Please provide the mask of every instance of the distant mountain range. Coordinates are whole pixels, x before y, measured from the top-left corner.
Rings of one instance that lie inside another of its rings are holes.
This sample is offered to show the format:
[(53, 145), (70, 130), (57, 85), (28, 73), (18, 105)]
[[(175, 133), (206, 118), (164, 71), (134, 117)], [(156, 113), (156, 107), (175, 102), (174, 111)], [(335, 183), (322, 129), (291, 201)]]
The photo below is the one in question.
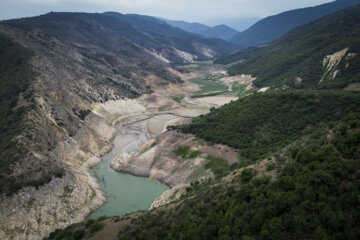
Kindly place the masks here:
[(252, 26), (254, 24), (260, 20), (262, 19), (258, 17), (244, 17), (242, 18), (224, 18), (208, 20), (204, 22), (203, 23), (209, 26), (214, 26), (224, 24), (234, 29), (239, 32), (241, 32)]
[(206, 25), (197, 22), (191, 23), (184, 21), (179, 21), (163, 19), (162, 18), (160, 19), (171, 25), (192, 33), (205, 37), (210, 38), (217, 38), (225, 40), (230, 40), (238, 31), (235, 30), (226, 25), (223, 24), (214, 26), (215, 27), (210, 27)]
[(268, 17), (261, 20), (252, 26), (248, 29), (242, 32), (236, 34), (229, 40), (233, 43), (243, 48), (254, 46), (258, 46), (269, 43), (278, 38), (282, 36), (293, 29), (297, 27), (311, 22), (322, 17), (332, 13), (352, 6), (360, 3), (360, 0), (336, 0), (336, 1), (313, 7), (306, 8), (289, 11), (273, 16)]
[[(234, 51), (239, 48), (235, 45), (220, 39), (208, 39), (188, 32), (176, 27), (170, 25), (154, 17), (134, 14), (122, 14), (115, 12), (105, 12), (104, 15), (114, 17), (122, 21), (138, 27), (144, 31), (151, 34), (153, 39), (155, 39), (163, 44), (163, 48), (169, 47), (174, 47), (179, 50), (190, 54), (191, 55), (185, 55), (191, 58), (184, 61), (190, 61), (197, 60), (197, 61), (214, 59), (218, 55), (225, 55), (228, 53)], [(174, 60), (169, 60), (172, 62), (179, 62)]]
[(300, 27), (287, 34), (283, 37), (264, 47), (254, 47), (246, 49), (238, 53), (217, 60), (216, 63), (228, 64), (235, 63), (228, 71), (232, 74), (250, 74), (257, 78), (254, 83), (257, 87), (288, 88), (320, 88), (324, 89), (343, 88), (352, 83), (356, 83), (360, 82), (360, 4), (351, 8), (337, 12), (309, 24)]

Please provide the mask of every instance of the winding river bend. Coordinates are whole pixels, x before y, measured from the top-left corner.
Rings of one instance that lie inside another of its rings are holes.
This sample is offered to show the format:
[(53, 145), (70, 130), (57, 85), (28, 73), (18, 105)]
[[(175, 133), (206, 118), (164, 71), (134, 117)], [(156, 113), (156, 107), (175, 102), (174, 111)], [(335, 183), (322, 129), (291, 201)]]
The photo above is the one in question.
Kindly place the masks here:
[(139, 150), (140, 146), (145, 142), (149, 140), (150, 136), (148, 132), (141, 129), (131, 128), (120, 128), (117, 135), (114, 140), (114, 147), (112, 151), (103, 157), (103, 161), (99, 164), (90, 170), (91, 175), (96, 178), (107, 198), (107, 201), (104, 206), (92, 213), (88, 218), (95, 219), (103, 215), (110, 216), (119, 216), (138, 211), (139, 210), (147, 210), (155, 198), (159, 197), (168, 187), (155, 180), (149, 179), (150, 178), (137, 177), (127, 174), (117, 172), (110, 167), (111, 162), (118, 154), (125, 153), (132, 153)]
[(223, 97), (219, 96), (199, 99), (193, 99), (187, 96), (183, 99), (183, 104), (180, 106), (167, 97), (156, 95), (149, 95), (137, 100), (121, 100), (107, 103), (97, 108), (96, 113), (105, 116), (110, 115), (109, 119), (113, 119), (113, 115), (117, 117), (114, 122), (116, 135), (113, 141), (113, 147), (112, 151), (103, 157), (103, 161), (91, 169), (90, 173), (98, 182), (108, 201), (100, 208), (87, 217), (91, 219), (95, 219), (101, 216), (119, 216), (135, 212), (139, 210), (145, 210), (149, 209), (154, 200), (167, 190), (170, 189), (165, 185), (152, 179), (134, 176), (128, 174), (120, 173), (111, 168), (111, 162), (118, 156), (122, 154), (129, 154), (138, 152), (142, 145), (146, 142), (157, 137), (165, 131), (167, 125), (180, 121), (186, 120), (207, 113), (212, 106), (219, 106), (231, 101), (235, 98), (227, 96)]

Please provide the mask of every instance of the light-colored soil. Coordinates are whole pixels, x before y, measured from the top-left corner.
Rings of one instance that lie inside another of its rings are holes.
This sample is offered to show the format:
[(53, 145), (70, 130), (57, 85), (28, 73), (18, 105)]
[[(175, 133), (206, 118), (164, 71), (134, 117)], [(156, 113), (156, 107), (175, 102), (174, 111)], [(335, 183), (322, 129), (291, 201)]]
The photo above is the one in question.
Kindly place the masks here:
[[(20, 194), (2, 201), (0, 223), (4, 228), (0, 230), (0, 236), (27, 236), (27, 239), (39, 239), (39, 236), (44, 236), (57, 228), (62, 228), (74, 223), (83, 221), (89, 213), (102, 205), (106, 200), (97, 183), (88, 172), (89, 168), (101, 162), (101, 156), (110, 151), (115, 154), (119, 154), (116, 160), (121, 159), (127, 168), (116, 166), (114, 168), (136, 175), (143, 175), (160, 180), (170, 186), (179, 188), (181, 190), (170, 192), (155, 203), (152, 207), (158, 207), (181, 195), (186, 185), (193, 181), (214, 176), (210, 169), (204, 169), (207, 155), (220, 156), (226, 159), (230, 164), (236, 161), (236, 151), (218, 146), (201, 146), (200, 142), (193, 136), (187, 136), (165, 131), (168, 125), (179, 124), (191, 121), (191, 118), (208, 113), (211, 107), (221, 105), (235, 99), (234, 97), (223, 96), (209, 97), (202, 99), (189, 99), (192, 103), (184, 101), (180, 104), (172, 99), (180, 96), (185, 97), (199, 90), (199, 86), (188, 81), (190, 79), (200, 74), (191, 72), (186, 74), (176, 73), (185, 81), (182, 85), (176, 84), (170, 84), (157, 87), (153, 94), (147, 94), (135, 99), (123, 99), (94, 104), (91, 107), (92, 111), (83, 122), (86, 127), (80, 129), (77, 133), (66, 141), (59, 141), (59, 146), (55, 151), (69, 169), (65, 178), (55, 180), (37, 190), (33, 188), (24, 189)], [(138, 132), (146, 134), (152, 139), (141, 148), (139, 152), (133, 155), (125, 154), (120, 154), (116, 150), (127, 146), (137, 140)], [(174, 149), (183, 144), (188, 144), (193, 150), (203, 151), (202, 155), (194, 159), (182, 159), (174, 154)], [(149, 76), (148, 81), (156, 81), (156, 78)], [(23, 229), (24, 233), (18, 233), (16, 229)], [(155, 140), (157, 143), (155, 147), (150, 146)], [(23, 218), (34, 220), (22, 222)], [(19, 210), (18, 206), (28, 206)]]
[[(226, 146), (218, 145), (210, 146), (205, 144), (194, 136), (182, 134), (175, 131), (166, 131), (166, 126), (188, 122), (194, 117), (208, 113), (211, 107), (218, 107), (237, 99), (237, 97), (229, 95), (223, 95), (192, 99), (188, 96), (189, 92), (187, 88), (191, 87), (192, 84), (188, 81), (193, 75), (177, 73), (185, 82), (183, 85), (165, 88), (158, 88), (155, 94), (149, 95), (145, 95), (138, 99), (132, 100), (120, 100), (104, 105), (97, 106), (97, 112), (105, 116), (101, 110), (102, 109), (113, 112), (112, 116), (107, 118), (112, 120), (114, 126), (118, 129), (117, 136), (114, 141), (114, 145), (120, 147), (119, 141), (125, 142), (134, 141), (134, 137), (128, 132), (134, 130), (144, 133), (149, 134), (151, 139), (140, 147), (139, 151), (131, 154), (123, 153), (118, 154), (111, 163), (111, 167), (119, 171), (129, 173), (138, 176), (144, 176), (156, 179), (173, 188), (180, 189), (194, 181), (213, 176), (212, 170), (205, 168), (205, 164), (209, 161), (206, 157), (211, 156), (219, 157), (225, 159), (229, 165), (238, 161), (237, 152), (233, 149)], [(174, 151), (180, 146), (190, 146), (192, 151), (201, 151), (200, 155), (193, 159), (184, 159), (175, 155)], [(179, 197), (183, 191), (177, 191), (170, 189), (154, 202), (153, 207), (158, 207), (170, 201)], [(242, 81), (250, 85), (253, 80), (250, 76), (242, 76), (235, 78), (229, 78), (229, 84), (235, 81)], [(180, 104), (173, 100), (171, 96), (178, 96), (179, 92), (184, 97)], [(214, 68), (210, 70), (219, 74), (224, 69), (218, 68)], [(183, 68), (195, 68), (199, 65), (193, 64)], [(211, 68), (206, 63), (205, 68)], [(195, 91), (192, 87), (191, 92)], [(116, 121), (112, 118), (117, 117)], [(127, 106), (126, 110), (122, 109)]]
[(205, 97), (196, 99), (198, 102), (207, 104), (214, 105), (218, 107), (231, 102), (231, 101), (235, 101), (239, 98), (229, 95), (221, 95), (217, 96)]
[(220, 79), (218, 80), (229, 86), (238, 85), (243, 85), (247, 86), (244, 88), (247, 90), (256, 90), (256, 87), (253, 86), (253, 81), (257, 79), (255, 78), (250, 75), (247, 75), (243, 74), (241, 75), (231, 76), (227, 76)]
[(360, 89), (360, 83), (353, 83), (349, 84), (346, 88), (345, 86), (344, 90), (354, 91), (353, 90), (359, 91)]

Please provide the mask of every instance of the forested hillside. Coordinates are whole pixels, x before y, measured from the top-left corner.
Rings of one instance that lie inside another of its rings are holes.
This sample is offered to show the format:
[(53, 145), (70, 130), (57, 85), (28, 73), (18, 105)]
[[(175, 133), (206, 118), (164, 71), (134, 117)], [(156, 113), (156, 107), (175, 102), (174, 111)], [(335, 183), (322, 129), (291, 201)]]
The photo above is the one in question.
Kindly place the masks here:
[(118, 239), (288, 239), (359, 239), (360, 229), (357, 224), (360, 219), (360, 204), (358, 196), (360, 192), (360, 151), (359, 147), (360, 137), (360, 115), (359, 106), (360, 97), (359, 93), (319, 92), (306, 93), (301, 91), (258, 94), (244, 98), (196, 119), (190, 125), (184, 126), (180, 130), (193, 132), (203, 139), (227, 143), (239, 148), (241, 159), (247, 158), (255, 160), (267, 157), (276, 161), (266, 165), (266, 172), (260, 176), (257, 172), (259, 168), (251, 160), (238, 165), (239, 169), (235, 170), (236, 166), (227, 167), (228, 176), (196, 182), (186, 188), (187, 193), (180, 200), (159, 209), (116, 218), (101, 218), (53, 232), (48, 239), (65, 239), (69, 238), (86, 239), (96, 236), (104, 236), (106, 231), (117, 231)]
[[(289, 162), (282, 167), (277, 180), (268, 175), (252, 178), (254, 170), (250, 167), (241, 171), (241, 175), (230, 183), (221, 182), (214, 185), (212, 181), (208, 181), (190, 188), (182, 203), (167, 212), (161, 211), (146, 214), (136, 220), (130, 227), (119, 232), (119, 239), (244, 239), (248, 240), (263, 239), (324, 239), (358, 239), (360, 235), (360, 229), (358, 225), (360, 218), (360, 204), (358, 196), (360, 192), (359, 176), (360, 162), (359, 144), (360, 138), (359, 117), (349, 116), (340, 121), (334, 122), (330, 137), (326, 137), (328, 128), (323, 130), (321, 135), (312, 137), (310, 141), (295, 148), (288, 154)], [(280, 158), (277, 164), (281, 165)]]
[(360, 3), (360, 0), (337, 0), (332, 2), (313, 7), (293, 10), (282, 13), (262, 19), (248, 29), (233, 36), (230, 41), (244, 48), (263, 45), (271, 42), (279, 38), (299, 26), (306, 24), (330, 14), (355, 5)]
[(3, 34), (0, 33), (0, 115), (0, 124), (1, 128), (0, 147), (0, 193), (5, 193), (9, 194), (15, 191), (19, 188), (19, 184), (13, 184), (14, 180), (11, 176), (11, 164), (15, 164), (19, 158), (20, 153), (26, 150), (19, 146), (19, 142), (14, 139), (15, 136), (21, 132), (23, 118), (27, 108), (32, 108), (31, 104), (23, 104), (23, 106), (15, 108), (19, 99), (20, 95), (29, 100), (32, 96), (31, 90), (29, 89), (30, 83), (33, 79), (35, 75), (30, 66), (29, 61), (32, 54), (29, 50), (24, 48)]
[(360, 5), (355, 6), (350, 9), (335, 13), (331, 15), (307, 25), (300, 27), (278, 40), (264, 47), (258, 47), (250, 48), (220, 59), (215, 63), (225, 64), (240, 61), (229, 69), (229, 73), (234, 75), (239, 74), (250, 74), (257, 78), (253, 85), (258, 87), (287, 88), (319, 88), (323, 89), (344, 88), (350, 83), (360, 82)]
[(206, 25), (198, 23), (197, 22), (191, 23), (183, 21), (176, 21), (174, 20), (160, 19), (171, 25), (182, 29), (188, 32), (190, 32), (204, 37), (211, 38), (217, 38), (225, 40), (229, 40), (238, 32), (230, 27), (226, 25), (217, 25), (213, 27), (210, 27)]
[(312, 134), (317, 134), (317, 130), (322, 128), (324, 124), (328, 124), (338, 120), (350, 113), (359, 112), (360, 100), (360, 96), (357, 92), (315, 91), (277, 91), (279, 92), (258, 93), (228, 104), (219, 109), (215, 109), (207, 115), (194, 118), (191, 124), (181, 126), (180, 130), (186, 133), (192, 133), (204, 140), (228, 145), (238, 149), (244, 161), (249, 160), (254, 161), (263, 159), (275, 153), (282, 148), (300, 138)]

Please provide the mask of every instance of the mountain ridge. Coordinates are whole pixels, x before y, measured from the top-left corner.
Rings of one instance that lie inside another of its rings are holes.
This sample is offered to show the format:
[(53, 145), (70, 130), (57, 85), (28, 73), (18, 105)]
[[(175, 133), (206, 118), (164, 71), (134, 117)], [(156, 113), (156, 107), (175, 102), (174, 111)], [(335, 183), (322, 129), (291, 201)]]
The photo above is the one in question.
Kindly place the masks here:
[(239, 74), (250, 74), (258, 78), (254, 81), (254, 85), (260, 88), (264, 87), (279, 88), (344, 88), (349, 84), (359, 82), (359, 55), (360, 51), (359, 47), (360, 36), (359, 32), (360, 26), (360, 5), (337, 12), (308, 24), (297, 28), (281, 38), (266, 46), (249, 48), (232, 55), (219, 59), (214, 62), (223, 64), (236, 63), (229, 70), (230, 74), (234, 75)]
[(305, 8), (288, 11), (272, 16), (262, 19), (246, 30), (235, 35), (229, 40), (233, 43), (238, 45), (243, 48), (263, 45), (269, 43), (278, 38), (282, 36), (291, 30), (295, 28), (304, 24), (309, 23), (315, 20), (332, 13), (355, 5), (360, 3), (360, 0), (337, 0), (332, 2), (312, 7)]
[[(134, 14), (122, 14), (115, 12), (106, 12), (104, 14), (121, 20), (139, 27), (146, 31), (154, 33), (159, 34), (158, 37), (165, 39), (163, 40), (167, 45), (180, 46), (184, 48), (179, 48), (179, 50), (187, 52), (187, 53), (199, 55), (198, 60), (210, 60), (218, 55), (222, 55), (227, 54), (238, 49), (238, 47), (226, 41), (219, 39), (211, 38), (213, 39), (207, 39), (197, 35), (185, 31), (179, 28), (170, 25), (154, 17)], [(201, 44), (209, 49), (203, 51), (207, 53), (202, 53), (199, 49), (204, 48), (200, 46)], [(199, 46), (197, 50), (193, 45)], [(215, 53), (211, 53), (212, 50)]]
[[(55, 229), (84, 219), (90, 212), (103, 204), (105, 199), (96, 182), (89, 174), (88, 168), (101, 161), (100, 156), (110, 149), (108, 138), (112, 133), (112, 119), (93, 113), (94, 107), (102, 103), (137, 97), (160, 89), (177, 88), (176, 84), (181, 82), (180, 74), (170, 63), (190, 63), (196, 60), (210, 60), (237, 48), (233, 45), (221, 40), (211, 40), (198, 37), (192, 40), (187, 32), (178, 38), (170, 38), (158, 33), (152, 33), (140, 27), (103, 14), (71, 13), (50, 13), (38, 17), (9, 20), (0, 22), (0, 68), (2, 89), (0, 93), (2, 116), (1, 136), (0, 181), (1, 206), (0, 211), (0, 238), (39, 239)], [(184, 32), (175, 28), (175, 33)]]
[(238, 31), (224, 24), (217, 25), (212, 27), (207, 26), (207, 25), (195, 22), (191, 23), (185, 21), (175, 20), (168, 20), (163, 18), (159, 18), (162, 20), (173, 26), (180, 28), (184, 30), (204, 37), (211, 38), (218, 38), (229, 41)]

